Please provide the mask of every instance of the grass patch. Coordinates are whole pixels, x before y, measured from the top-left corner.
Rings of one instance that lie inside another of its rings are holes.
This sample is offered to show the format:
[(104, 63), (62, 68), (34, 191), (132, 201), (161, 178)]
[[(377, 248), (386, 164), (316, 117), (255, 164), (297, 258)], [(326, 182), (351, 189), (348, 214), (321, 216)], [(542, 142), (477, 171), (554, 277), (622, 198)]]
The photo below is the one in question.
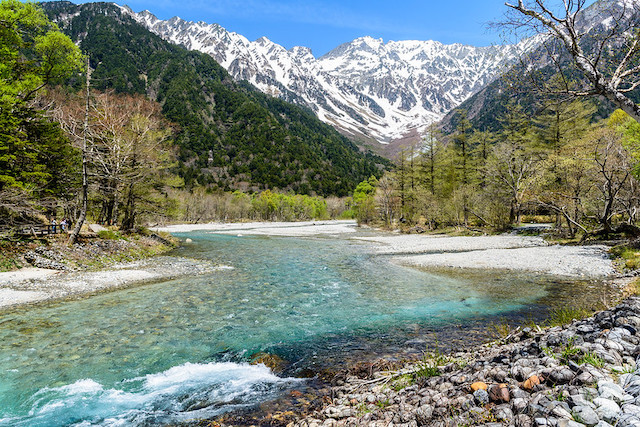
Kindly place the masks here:
[(17, 243), (7, 240), (0, 240), (0, 272), (4, 272), (16, 270), (22, 268), (23, 266), (20, 255), (24, 250), (24, 248), (18, 248), (21, 243), (15, 244)]
[(605, 363), (604, 359), (592, 352), (588, 352), (585, 354), (579, 359), (578, 364), (589, 364), (597, 368), (603, 368)]
[(550, 316), (546, 322), (551, 326), (561, 326), (570, 323), (576, 319), (583, 319), (592, 315), (592, 311), (587, 309), (583, 307), (564, 307), (551, 310)]
[(501, 340), (506, 338), (515, 330), (508, 323), (504, 318), (500, 323), (491, 323), (488, 328), (488, 335), (491, 340)]
[(119, 232), (112, 230), (106, 229), (108, 230), (100, 230), (97, 234), (99, 238), (107, 240), (115, 240), (124, 239), (124, 238)]
[(2, 256), (0, 259), (0, 272), (6, 272), (16, 270), (22, 268), (22, 264), (17, 258), (13, 257), (6, 257)]
[(389, 400), (387, 399), (384, 400), (375, 402), (375, 404), (378, 408), (383, 409), (384, 409), (390, 406), (391, 404)]
[(439, 368), (439, 366), (443, 366), (453, 361), (453, 358), (450, 357), (441, 353), (438, 346), (438, 342), (436, 340), (435, 349), (433, 352), (425, 352), (422, 357), (420, 362), (417, 364), (417, 368), (413, 373), (413, 378), (416, 382), (420, 379), (425, 379), (441, 375)]
[(617, 266), (624, 270), (634, 270), (640, 268), (640, 252), (637, 248), (633, 248), (626, 245), (619, 245), (611, 248), (610, 253), (614, 256), (615, 260), (614, 261)]
[(391, 387), (394, 391), (399, 391), (414, 384), (415, 384), (415, 380), (414, 376), (410, 374), (405, 374), (407, 375), (402, 375), (395, 379), (394, 379), (393, 383)]

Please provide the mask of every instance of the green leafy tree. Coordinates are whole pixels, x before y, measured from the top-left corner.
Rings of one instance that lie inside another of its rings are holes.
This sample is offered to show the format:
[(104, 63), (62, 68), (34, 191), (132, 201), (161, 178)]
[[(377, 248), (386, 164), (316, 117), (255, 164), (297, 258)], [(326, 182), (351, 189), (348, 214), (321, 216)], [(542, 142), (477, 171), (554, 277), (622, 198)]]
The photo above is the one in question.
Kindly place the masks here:
[(359, 183), (356, 187), (353, 194), (353, 209), (358, 223), (367, 223), (371, 221), (375, 218), (376, 214), (375, 197), (378, 180), (373, 176), (368, 179)]
[(40, 205), (38, 199), (55, 196), (66, 190), (73, 179), (68, 175), (74, 171), (68, 164), (76, 159), (73, 151), (58, 126), (50, 121), (38, 108), (35, 98), (39, 91), (48, 84), (68, 77), (82, 68), (82, 56), (78, 48), (49, 21), (39, 7), (33, 3), (23, 3), (17, 0), (3, 0), (0, 4), (0, 206), (7, 213), (33, 213), (33, 209)]

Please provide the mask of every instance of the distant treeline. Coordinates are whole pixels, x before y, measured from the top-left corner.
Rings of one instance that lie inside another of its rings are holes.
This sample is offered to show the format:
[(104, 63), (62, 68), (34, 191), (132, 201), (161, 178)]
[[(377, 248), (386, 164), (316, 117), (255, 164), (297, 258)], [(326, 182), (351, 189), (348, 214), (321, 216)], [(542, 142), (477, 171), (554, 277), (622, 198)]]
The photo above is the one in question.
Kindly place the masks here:
[(349, 208), (351, 204), (351, 198), (340, 198), (334, 197), (326, 198), (301, 195), (277, 193), (269, 190), (259, 193), (249, 194), (238, 191), (230, 192), (209, 192), (200, 188), (190, 192), (182, 190), (172, 192), (170, 197), (177, 202), (176, 208), (168, 215), (155, 219), (161, 221), (193, 223), (200, 223), (214, 221), (230, 222), (237, 221), (293, 221), (353, 218), (353, 213)]

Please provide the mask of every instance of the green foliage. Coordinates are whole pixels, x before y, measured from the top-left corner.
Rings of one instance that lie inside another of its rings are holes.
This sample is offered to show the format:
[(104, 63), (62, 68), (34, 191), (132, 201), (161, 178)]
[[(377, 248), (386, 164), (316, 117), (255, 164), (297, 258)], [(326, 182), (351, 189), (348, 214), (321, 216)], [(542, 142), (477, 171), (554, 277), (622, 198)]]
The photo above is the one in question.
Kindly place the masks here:
[(353, 193), (353, 205), (352, 209), (359, 224), (360, 223), (368, 223), (375, 215), (375, 202), (374, 198), (376, 190), (377, 180), (375, 176), (372, 176), (357, 185)]
[(0, 223), (11, 223), (15, 217), (33, 214), (43, 199), (68, 196), (75, 184), (78, 176), (72, 164), (77, 158), (77, 154), (61, 131), (59, 126), (48, 118), (35, 106), (34, 97), (46, 84), (68, 77), (81, 68), (82, 58), (79, 49), (50, 22), (35, 3), (25, 3), (15, 0), (2, 0), (0, 4), (0, 95), (0, 206)]
[(605, 363), (605, 362), (601, 357), (596, 354), (592, 352), (588, 352), (582, 356), (578, 361), (578, 364), (585, 364), (583, 363), (589, 364), (597, 368), (603, 368)]
[(568, 343), (563, 346), (560, 356), (563, 363), (567, 364), (569, 360), (571, 360), (577, 355), (581, 353), (581, 350), (574, 345), (574, 339), (570, 339)]
[(558, 308), (552, 310), (548, 319), (549, 326), (559, 326), (568, 324), (577, 319), (582, 319), (590, 316), (592, 313), (591, 311), (583, 307), (564, 307)]
[(0, 98), (3, 108), (31, 99), (39, 89), (49, 82), (65, 78), (82, 67), (82, 57), (79, 50), (68, 37), (60, 33), (56, 25), (49, 21), (38, 5), (34, 3), (23, 3), (17, 0), (1, 0), (0, 5), (0, 73)]
[(610, 253), (619, 260), (618, 263), (620, 263), (624, 269), (629, 270), (634, 270), (640, 268), (640, 252), (637, 248), (633, 248), (626, 245), (619, 245), (610, 249)]
[[(199, 187), (190, 192), (182, 190), (171, 193), (171, 198), (177, 201), (179, 208), (171, 220), (188, 222), (211, 221), (241, 221), (245, 220), (260, 221), (294, 221), (334, 219), (345, 210), (345, 200), (337, 199), (327, 199), (302, 195), (278, 193), (268, 190), (258, 193), (248, 194), (237, 190), (233, 192), (211, 192)], [(328, 206), (331, 202), (331, 213)]]
[(118, 232), (113, 230), (107, 229), (105, 230), (100, 230), (97, 234), (101, 239), (110, 240), (116, 240), (123, 239), (123, 236)]
[(380, 401), (376, 401), (375, 404), (378, 408), (383, 409), (384, 409), (390, 406), (391, 404), (389, 400), (387, 399)]
[(452, 358), (441, 353), (438, 346), (437, 340), (435, 346), (435, 351), (424, 353), (413, 374), (414, 378), (416, 381), (422, 378), (424, 379), (442, 375), (441, 374), (439, 367), (452, 362)]
[(328, 219), (326, 202), (320, 198), (303, 195), (291, 195), (276, 193), (267, 190), (251, 198), (251, 207), (259, 219), (267, 221), (297, 221), (307, 219)]

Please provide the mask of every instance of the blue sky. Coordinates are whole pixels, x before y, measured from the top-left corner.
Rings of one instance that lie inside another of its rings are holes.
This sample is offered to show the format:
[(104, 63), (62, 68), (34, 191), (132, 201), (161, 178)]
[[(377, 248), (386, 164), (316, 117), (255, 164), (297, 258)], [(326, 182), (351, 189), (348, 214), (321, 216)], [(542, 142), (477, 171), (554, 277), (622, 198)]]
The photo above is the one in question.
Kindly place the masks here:
[(252, 40), (265, 36), (288, 49), (296, 45), (309, 46), (318, 57), (341, 44), (366, 35), (386, 40), (435, 40), (445, 43), (460, 43), (482, 46), (500, 43), (500, 36), (494, 31), (487, 30), (486, 23), (501, 19), (507, 9), (502, 0), (294, 0), (115, 0), (120, 4), (126, 3), (136, 12), (147, 9), (163, 20), (177, 15), (186, 20), (220, 24), (227, 29), (241, 34)]

